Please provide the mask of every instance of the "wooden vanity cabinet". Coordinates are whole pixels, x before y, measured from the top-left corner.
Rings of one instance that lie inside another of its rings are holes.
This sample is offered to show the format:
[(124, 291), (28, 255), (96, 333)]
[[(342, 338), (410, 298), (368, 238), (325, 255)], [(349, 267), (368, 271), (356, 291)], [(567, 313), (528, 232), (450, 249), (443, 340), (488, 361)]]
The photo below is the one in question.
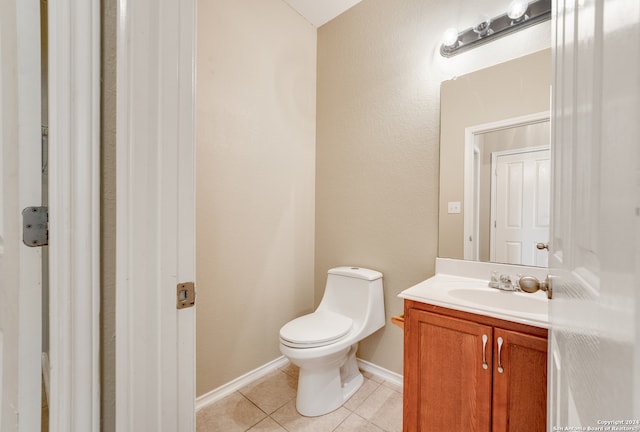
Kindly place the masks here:
[(405, 300), (404, 399), (403, 431), (408, 432), (524, 432), (542, 432), (546, 431), (547, 330), (493, 318)]

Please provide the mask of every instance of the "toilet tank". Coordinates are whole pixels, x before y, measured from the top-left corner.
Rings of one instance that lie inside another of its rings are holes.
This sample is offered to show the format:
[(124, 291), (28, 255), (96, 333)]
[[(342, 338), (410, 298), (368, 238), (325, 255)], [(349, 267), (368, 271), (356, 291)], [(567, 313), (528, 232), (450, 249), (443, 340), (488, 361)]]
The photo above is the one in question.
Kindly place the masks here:
[(317, 310), (329, 310), (352, 318), (356, 327), (360, 328), (359, 333), (364, 338), (385, 325), (384, 307), (384, 300), (382, 278), (382, 273), (374, 270), (358, 267), (351, 267), (347, 266), (329, 269), (324, 295)]

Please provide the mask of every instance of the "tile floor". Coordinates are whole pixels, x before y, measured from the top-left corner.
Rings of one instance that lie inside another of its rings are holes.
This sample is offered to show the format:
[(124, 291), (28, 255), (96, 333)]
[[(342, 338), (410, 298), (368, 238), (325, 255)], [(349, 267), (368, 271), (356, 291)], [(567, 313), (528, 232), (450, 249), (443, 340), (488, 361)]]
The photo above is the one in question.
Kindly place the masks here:
[(248, 432), (355, 432), (359, 431), (376, 432), (402, 432), (402, 389), (395, 385), (363, 371), (365, 378), (363, 386), (341, 408), (326, 415), (312, 418), (300, 416), (295, 409), (295, 402), (298, 371), (296, 367), (290, 364), (273, 372), (219, 401), (200, 410), (197, 414), (197, 432)]

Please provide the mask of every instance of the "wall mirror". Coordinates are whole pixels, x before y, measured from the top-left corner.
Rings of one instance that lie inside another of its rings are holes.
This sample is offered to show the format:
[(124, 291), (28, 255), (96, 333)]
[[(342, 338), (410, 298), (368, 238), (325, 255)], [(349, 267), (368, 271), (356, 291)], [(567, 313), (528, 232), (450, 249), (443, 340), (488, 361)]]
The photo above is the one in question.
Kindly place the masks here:
[(443, 82), (441, 88), (440, 196), (439, 209), (439, 256), (443, 257), (539, 266), (547, 266), (548, 250), (543, 248), (548, 241), (550, 180), (549, 120), (551, 67), (551, 50), (544, 50), (520, 58)]

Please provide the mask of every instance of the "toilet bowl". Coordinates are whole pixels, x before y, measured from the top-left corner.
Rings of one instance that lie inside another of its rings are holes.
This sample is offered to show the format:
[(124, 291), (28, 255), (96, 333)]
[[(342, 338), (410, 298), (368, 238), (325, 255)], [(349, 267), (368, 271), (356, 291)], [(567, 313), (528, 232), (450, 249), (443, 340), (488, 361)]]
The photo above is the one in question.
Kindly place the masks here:
[(385, 322), (382, 274), (378, 271), (357, 267), (338, 267), (329, 270), (324, 295), (318, 308), (312, 313), (295, 319), (284, 325), (280, 331), (280, 349), (283, 355), (299, 368), (298, 388), (296, 406), (299, 413), (305, 416), (316, 416), (323, 415), (338, 408), (356, 392), (364, 380), (357, 366), (356, 355), (358, 342), (384, 326)]

